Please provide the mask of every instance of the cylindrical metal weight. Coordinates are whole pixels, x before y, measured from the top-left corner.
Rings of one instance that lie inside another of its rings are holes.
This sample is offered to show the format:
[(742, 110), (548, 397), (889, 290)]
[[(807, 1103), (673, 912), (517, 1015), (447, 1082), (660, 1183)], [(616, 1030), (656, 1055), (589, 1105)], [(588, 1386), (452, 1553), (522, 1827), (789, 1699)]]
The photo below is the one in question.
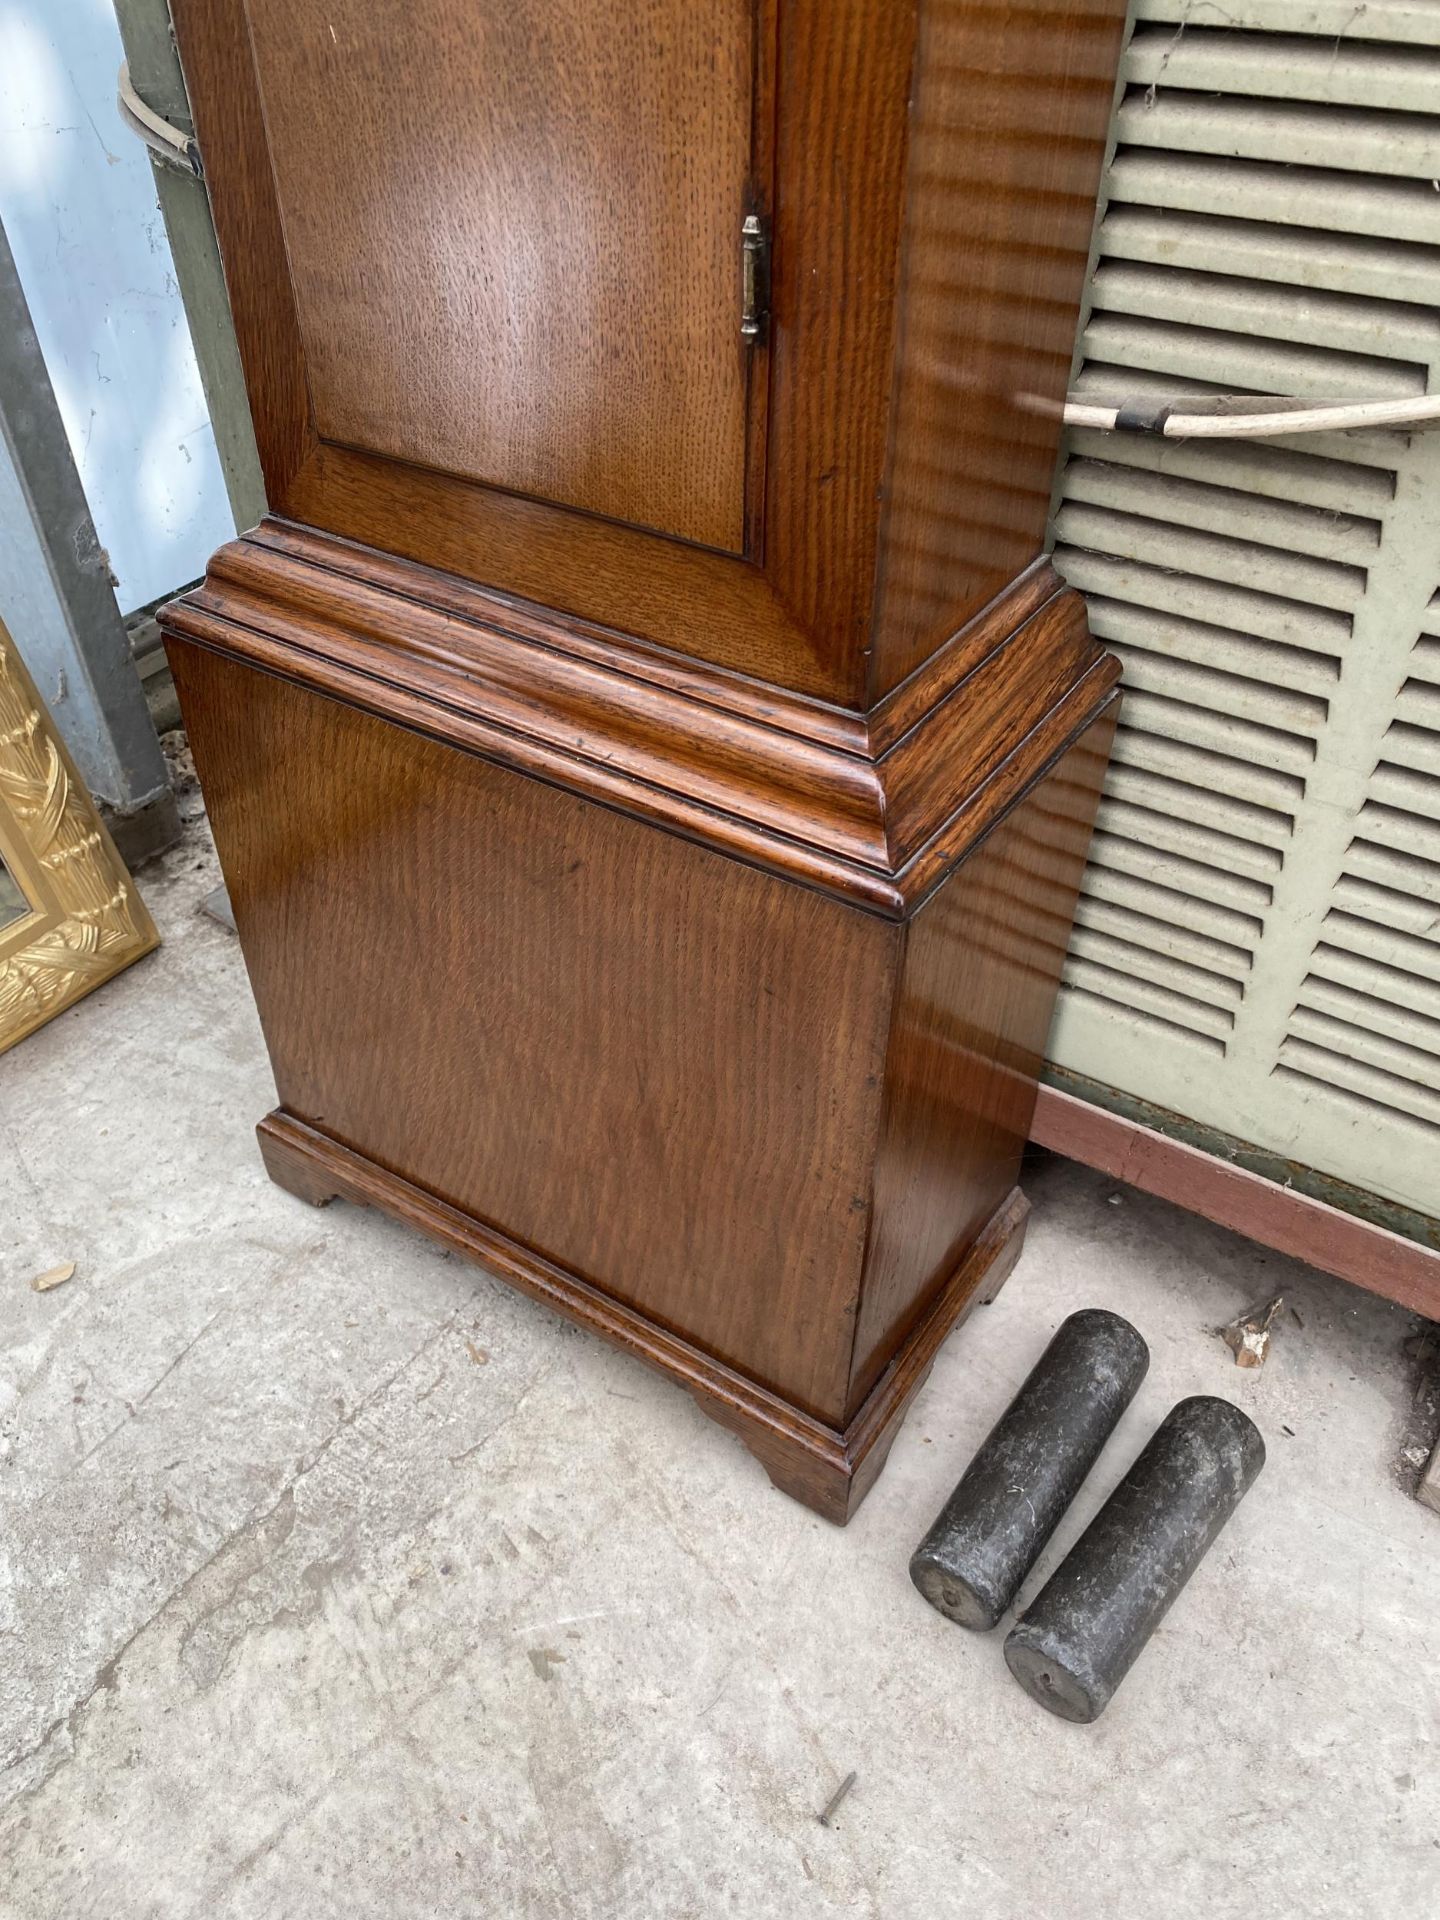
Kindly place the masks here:
[(1265, 1448), (1255, 1424), (1236, 1406), (1202, 1395), (1182, 1401), (1167, 1416), (1117, 1488), (1006, 1638), (1005, 1657), (1012, 1672), (1034, 1699), (1058, 1716), (1085, 1723), (1097, 1718), (1264, 1464)]
[(910, 1561), (911, 1579), (925, 1598), (950, 1619), (978, 1631), (991, 1629), (1006, 1611), (1025, 1576), (1073, 1498), (1146, 1373), (1150, 1354), (1140, 1334), (1124, 1318), (1102, 1309), (1086, 1309), (1068, 1316), (973, 1460)]

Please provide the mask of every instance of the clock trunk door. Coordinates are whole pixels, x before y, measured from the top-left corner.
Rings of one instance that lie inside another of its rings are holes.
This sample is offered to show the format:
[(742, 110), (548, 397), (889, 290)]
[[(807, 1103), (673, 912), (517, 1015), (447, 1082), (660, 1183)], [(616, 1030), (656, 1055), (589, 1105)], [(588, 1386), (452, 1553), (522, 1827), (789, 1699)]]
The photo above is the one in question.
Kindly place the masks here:
[(248, 0), (251, 39), (315, 432), (322, 442), (734, 553), (744, 551), (749, 356), (739, 333), (740, 231), (752, 178), (755, 61), (751, 0), (699, 6), (685, 0)]
[(887, 0), (443, 0), (171, 0), (273, 513), (808, 694), (851, 701), (863, 685), (893, 326), (891, 306), (913, 20)]

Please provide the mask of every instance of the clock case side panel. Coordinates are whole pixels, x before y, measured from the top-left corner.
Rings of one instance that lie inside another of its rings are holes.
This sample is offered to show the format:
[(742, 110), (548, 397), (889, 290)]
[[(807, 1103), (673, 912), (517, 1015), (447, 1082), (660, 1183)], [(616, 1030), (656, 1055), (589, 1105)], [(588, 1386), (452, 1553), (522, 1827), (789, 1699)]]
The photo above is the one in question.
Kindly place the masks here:
[(930, 1312), (971, 1247), (1015, 1191), (1038, 1089), (1038, 1080), (1119, 709), (1113, 696), (1046, 765), (1033, 766), (1020, 799), (907, 923), (887, 1056), (886, 1098), (875, 1168), (873, 1214), (854, 1346), (848, 1414), (854, 1416)]
[(894, 386), (870, 646), (872, 698), (882, 699), (935, 655), (948, 639), (1043, 553), (1066, 394), (1127, 9), (1125, 0), (920, 0), (905, 188), (904, 238), (898, 276)]
[[(1004, 1278), (1024, 1224), (1014, 1176), (1096, 792), (1117, 669), (1029, 538), (968, 558), (966, 512), (1005, 512), (1003, 474), (941, 467), (939, 557), (908, 503), (931, 501), (904, 336), (892, 399), (915, 5), (779, 0), (774, 251), (762, 565), (316, 440), (261, 118), (247, 94), (243, 0), (177, 3), (256, 414), (285, 515), (219, 552), (204, 583), (162, 618), (281, 1091), (261, 1143), (274, 1176), (315, 1202), (340, 1193), (408, 1219), (675, 1376), (749, 1444), (777, 1482), (837, 1520), (854, 1510), (949, 1328)], [(936, 17), (1022, 21), (1041, 75), (1056, 67), (1038, 23), (1114, 14), (1113, 4), (960, 6), (927, 0)], [(1014, 292), (991, 249), (951, 360)], [(1044, 249), (1026, 229), (1014, 259), (1023, 307)], [(1009, 70), (972, 76), (982, 103), (1003, 99)]]

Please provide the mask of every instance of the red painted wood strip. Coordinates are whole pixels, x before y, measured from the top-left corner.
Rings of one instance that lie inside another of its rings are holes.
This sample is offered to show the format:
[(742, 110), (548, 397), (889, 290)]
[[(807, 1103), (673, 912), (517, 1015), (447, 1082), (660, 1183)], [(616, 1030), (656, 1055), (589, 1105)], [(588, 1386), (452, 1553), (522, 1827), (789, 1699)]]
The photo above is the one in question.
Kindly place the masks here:
[(1031, 1140), (1248, 1237), (1431, 1318), (1440, 1318), (1440, 1254), (1386, 1229), (1049, 1086), (1040, 1087)]

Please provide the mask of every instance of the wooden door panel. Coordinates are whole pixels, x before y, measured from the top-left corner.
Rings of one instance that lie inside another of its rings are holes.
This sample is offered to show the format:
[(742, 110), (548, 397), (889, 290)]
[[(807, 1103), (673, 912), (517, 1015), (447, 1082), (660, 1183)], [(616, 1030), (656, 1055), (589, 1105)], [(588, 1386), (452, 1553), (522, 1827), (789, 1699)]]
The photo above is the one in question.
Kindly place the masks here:
[(753, 0), (531, 0), (523, 5), (456, 5), (453, 0), (249, 0), (252, 42), (318, 437), (734, 552), (744, 543), (747, 353), (739, 334), (739, 235), (751, 170)]
[[(172, 0), (272, 511), (805, 693), (854, 706), (866, 688), (877, 502), (885, 453), (913, 0), (380, 0)], [(740, 221), (753, 205), (774, 235), (768, 328), (749, 352), (740, 343)]]

